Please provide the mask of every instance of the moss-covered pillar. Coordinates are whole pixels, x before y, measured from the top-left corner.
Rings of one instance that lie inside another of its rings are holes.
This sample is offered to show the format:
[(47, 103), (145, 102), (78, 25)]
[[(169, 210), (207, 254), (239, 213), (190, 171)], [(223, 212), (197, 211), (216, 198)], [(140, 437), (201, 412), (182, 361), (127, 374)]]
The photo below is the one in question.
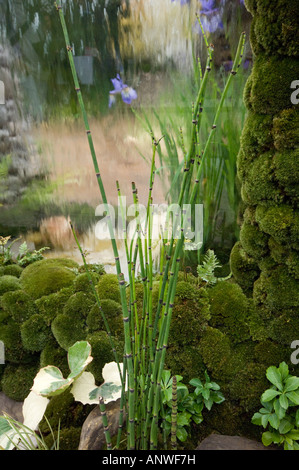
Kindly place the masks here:
[(257, 309), (256, 339), (261, 340), (268, 338), (283, 345), (290, 345), (293, 340), (299, 340), (299, 260), (298, 256), (299, 242), (299, 222), (298, 211), (299, 189), (299, 109), (297, 88), (299, 79), (299, 0), (245, 0), (246, 7), (252, 15), (250, 39), (254, 57), (254, 66), (245, 88), (244, 99), (248, 112), (247, 120), (241, 138), (241, 146), (237, 162), (242, 191), (244, 209), (239, 242), (234, 247), (231, 254), (231, 267), (233, 275), (248, 296), (252, 295)]

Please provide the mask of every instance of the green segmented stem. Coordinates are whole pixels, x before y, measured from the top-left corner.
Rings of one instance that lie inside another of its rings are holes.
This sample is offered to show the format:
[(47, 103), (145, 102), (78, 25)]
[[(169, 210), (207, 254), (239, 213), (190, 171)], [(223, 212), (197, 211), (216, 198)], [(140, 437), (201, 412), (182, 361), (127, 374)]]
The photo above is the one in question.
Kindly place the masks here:
[(100, 409), (102, 418), (104, 433), (107, 445), (107, 449), (110, 450), (112, 449), (112, 445), (110, 432), (109, 427), (108, 420), (106, 412), (106, 407), (103, 399), (101, 397), (100, 402)]
[(171, 449), (173, 450), (177, 450), (177, 436), (176, 438), (177, 432), (177, 416), (178, 410), (177, 401), (177, 380), (176, 376), (173, 377), (172, 386), (172, 402), (171, 423)]

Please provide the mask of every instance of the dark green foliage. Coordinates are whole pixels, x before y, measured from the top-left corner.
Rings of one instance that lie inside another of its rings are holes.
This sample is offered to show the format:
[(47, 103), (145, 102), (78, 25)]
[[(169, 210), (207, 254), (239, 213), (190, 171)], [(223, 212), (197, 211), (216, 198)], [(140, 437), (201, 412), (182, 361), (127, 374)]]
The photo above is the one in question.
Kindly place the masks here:
[(253, 298), (257, 303), (261, 303), (263, 304), (272, 310), (277, 311), (286, 308), (299, 308), (299, 298), (298, 281), (289, 274), (285, 266), (281, 265), (275, 265), (277, 266), (269, 271), (262, 272), (260, 278), (255, 282)]
[(241, 148), (237, 159), (238, 175), (242, 179), (250, 169), (250, 165), (259, 153), (264, 153), (274, 148), (274, 144), (272, 132), (272, 127), (273, 123), (272, 116), (254, 114), (253, 112), (249, 112), (245, 122), (241, 138)]
[(200, 341), (199, 347), (204, 363), (214, 378), (224, 380), (230, 378), (234, 372), (231, 366), (232, 348), (228, 336), (221, 332), (219, 329), (208, 327), (203, 334)]
[(245, 90), (245, 103), (250, 110), (257, 114), (261, 114), (274, 115), (279, 113), (283, 109), (293, 108), (296, 105), (293, 105), (290, 98), (291, 94), (290, 86), (292, 82), (298, 79), (299, 73), (299, 63), (291, 57), (266, 56), (261, 54), (256, 57), (250, 78), (247, 82)]
[[(80, 428), (92, 408), (91, 406), (85, 406), (78, 402), (75, 402), (74, 398), (69, 389), (60, 395), (53, 397), (47, 407), (46, 416), (49, 423), (54, 432), (58, 431), (60, 421), (60, 429), (66, 429), (71, 427)], [(39, 427), (42, 433), (49, 433), (49, 426), (44, 418), (40, 423)]]
[(63, 313), (56, 316), (51, 326), (52, 332), (54, 336), (60, 347), (66, 350), (78, 341), (85, 340), (87, 334), (87, 330), (81, 316), (74, 316), (74, 318), (66, 313)]
[(299, 6), (297, 0), (276, 0), (268, 1), (265, 0), (257, 2), (257, 10), (254, 6), (253, 2), (247, 2), (249, 8), (251, 12), (255, 13), (251, 34), (255, 39), (251, 41), (253, 48), (253, 52), (257, 54), (264, 52), (269, 55), (276, 54), (287, 56), (298, 56), (298, 43), (299, 39), (298, 28)]
[(28, 395), (29, 391), (33, 384), (33, 381), (37, 373), (39, 368), (38, 361), (35, 365), (30, 365), (8, 364), (5, 368), (1, 382), (2, 388), (3, 393), (10, 398), (14, 400), (19, 402), (24, 400)]
[(198, 288), (197, 286), (189, 284), (185, 281), (180, 281), (177, 285), (176, 297), (173, 310), (169, 336), (169, 346), (198, 345), (200, 335), (201, 333), (207, 325), (210, 317), (210, 306), (207, 291), (203, 288)]
[(18, 323), (22, 323), (28, 319), (33, 314), (37, 313), (37, 309), (34, 302), (28, 294), (22, 290), (18, 290), (14, 291), (8, 292), (2, 296), (1, 303), (3, 309), (8, 312), (12, 319)]
[[(100, 331), (89, 334), (85, 339), (91, 344), (93, 360), (90, 364), (87, 369), (90, 372), (94, 375), (97, 385), (103, 384), (102, 370), (105, 364), (116, 361), (113, 352), (108, 334), (104, 331)], [(114, 343), (116, 344), (120, 362), (122, 362), (122, 358), (124, 351), (124, 343), (117, 342), (115, 338), (113, 338)]]
[(6, 275), (11, 275), (18, 278), (20, 277), (23, 270), (24, 269), (20, 266), (16, 264), (12, 264), (3, 267), (3, 274)]
[(95, 298), (93, 294), (86, 293), (82, 291), (77, 292), (70, 297), (64, 306), (63, 313), (67, 315), (72, 319), (79, 317), (86, 318), (91, 310), (95, 303)]
[(237, 242), (233, 248), (231, 252), (230, 261), (231, 270), (234, 277), (246, 294), (250, 294), (252, 291), (254, 282), (259, 276), (260, 271), (257, 262), (246, 253), (240, 242)]
[(284, 109), (281, 113), (274, 117), (273, 122), (273, 129), (272, 133), (273, 135), (275, 148), (279, 151), (283, 151), (287, 149), (293, 149), (298, 148), (299, 124), (299, 115), (298, 108), (293, 108), (291, 109)]
[(239, 285), (223, 281), (218, 283), (208, 291), (211, 306), (210, 311), (211, 318), (209, 323), (212, 327), (217, 328), (228, 336), (232, 343), (240, 343), (250, 339), (250, 333), (248, 323), (251, 313), (251, 304), (249, 300), (242, 291)]
[(260, 231), (258, 225), (255, 223), (251, 223), (245, 219), (241, 227), (240, 232), (240, 241), (242, 246), (247, 254), (253, 259), (258, 260), (269, 252), (268, 241), (268, 235)]
[(75, 278), (75, 273), (71, 270), (77, 267), (77, 263), (70, 261), (72, 260), (58, 259), (49, 259), (39, 261), (32, 264), (25, 268), (20, 278), (23, 289), (36, 300), (46, 295), (56, 292), (65, 287), (69, 287), (73, 282)]
[(46, 445), (51, 451), (51, 446), (52, 448), (55, 440), (59, 439), (59, 451), (77, 451), (79, 446), (81, 433), (81, 427), (75, 427), (71, 426), (65, 429), (61, 429), (58, 435), (58, 431), (54, 431), (54, 439), (53, 438), (52, 434), (48, 434), (44, 439)]
[[(101, 307), (102, 311), (106, 318), (112, 335), (123, 338), (123, 321), (122, 306), (116, 302), (112, 300), (107, 299), (101, 301)], [(89, 332), (102, 331), (106, 331), (106, 329), (103, 318), (100, 312), (97, 302), (92, 308), (89, 313), (86, 321), (88, 328)]]
[(1, 296), (7, 292), (13, 291), (21, 289), (21, 285), (19, 280), (17, 277), (9, 275), (4, 275), (0, 277), (0, 296)]
[(276, 206), (258, 206), (256, 210), (256, 220), (261, 230), (271, 236), (277, 243), (287, 244), (295, 249), (299, 249), (299, 219), (298, 212), (288, 205), (278, 205)]
[(259, 405), (259, 398), (267, 386), (265, 376), (266, 366), (262, 364), (257, 364), (253, 362), (251, 363), (244, 363), (243, 368), (238, 371), (230, 385), (229, 389), (230, 391), (230, 396), (232, 400), (237, 400), (246, 411), (254, 411)]
[(65, 306), (67, 302), (74, 292), (72, 287), (67, 288), (62, 288), (59, 292), (45, 296), (41, 297), (42, 298), (36, 300), (35, 303), (37, 307), (40, 314), (42, 314), (44, 319), (50, 327), (52, 321), (54, 320), (57, 315), (62, 313)]
[(5, 348), (5, 357), (6, 363), (15, 363), (13, 364), (25, 363), (26, 364), (31, 362), (33, 358), (32, 353), (27, 352), (24, 348), (22, 342), (21, 337), (20, 326), (16, 322), (9, 318), (3, 319), (0, 324), (0, 341), (4, 342)]
[(95, 285), (97, 284), (100, 278), (100, 275), (96, 273), (92, 272), (88, 275), (87, 273), (82, 273), (77, 276), (76, 277), (74, 281), (74, 292), (78, 292), (82, 291), (88, 293), (92, 293), (92, 284), (89, 279), (89, 275), (90, 275), (93, 283)]
[(245, 178), (243, 178), (243, 182), (241, 188), (241, 192), (243, 200), (245, 203), (251, 206), (261, 204), (265, 204), (272, 205), (284, 202), (284, 192), (278, 186), (274, 174), (272, 164), (273, 166), (273, 156), (272, 151), (264, 154), (260, 154), (252, 163), (249, 167)]
[(118, 303), (121, 303), (119, 287), (119, 283), (118, 280), (117, 275), (113, 274), (104, 274), (100, 279), (97, 285), (97, 292), (100, 299), (101, 300), (105, 299), (109, 299), (113, 300)]
[(38, 314), (34, 314), (27, 320), (22, 324), (21, 329), (21, 333), (22, 343), (25, 349), (29, 351), (38, 352), (42, 351), (49, 342), (52, 337), (52, 333), (50, 329), (42, 316)]
[(67, 359), (67, 354), (65, 349), (61, 348), (53, 336), (47, 343), (43, 350), (41, 351), (40, 358), (40, 366), (41, 368), (45, 367), (49, 365), (54, 365), (60, 369), (64, 377), (68, 376), (69, 372), (69, 367)]

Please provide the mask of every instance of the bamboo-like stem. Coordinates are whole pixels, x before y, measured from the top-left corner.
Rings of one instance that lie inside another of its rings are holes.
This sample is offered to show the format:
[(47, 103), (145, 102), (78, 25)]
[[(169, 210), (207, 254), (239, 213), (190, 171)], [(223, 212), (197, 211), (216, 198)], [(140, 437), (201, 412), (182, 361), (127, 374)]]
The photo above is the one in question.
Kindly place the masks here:
[(176, 438), (177, 432), (177, 414), (178, 410), (177, 401), (177, 380), (176, 376), (173, 377), (172, 388), (172, 403), (171, 424), (171, 449), (175, 451), (176, 449), (177, 451), (177, 436)]
[(104, 433), (107, 445), (107, 449), (110, 450), (112, 449), (112, 445), (110, 432), (109, 427), (108, 420), (106, 412), (106, 407), (104, 403), (104, 401), (101, 397), (100, 402), (100, 409), (102, 418)]

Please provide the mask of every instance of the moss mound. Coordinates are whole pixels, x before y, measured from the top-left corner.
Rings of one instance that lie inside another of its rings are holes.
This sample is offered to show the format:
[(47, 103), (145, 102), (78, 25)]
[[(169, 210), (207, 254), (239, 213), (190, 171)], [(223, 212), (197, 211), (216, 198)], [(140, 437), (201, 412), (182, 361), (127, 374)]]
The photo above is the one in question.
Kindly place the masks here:
[(22, 287), (32, 298), (37, 299), (50, 294), (57, 292), (62, 288), (71, 286), (76, 276), (73, 270), (78, 264), (70, 260), (58, 259), (46, 259), (34, 263), (25, 268), (20, 278)]
[(4, 275), (0, 277), (0, 297), (7, 292), (13, 291), (22, 289), (21, 288), (20, 280), (16, 277), (11, 275)]

